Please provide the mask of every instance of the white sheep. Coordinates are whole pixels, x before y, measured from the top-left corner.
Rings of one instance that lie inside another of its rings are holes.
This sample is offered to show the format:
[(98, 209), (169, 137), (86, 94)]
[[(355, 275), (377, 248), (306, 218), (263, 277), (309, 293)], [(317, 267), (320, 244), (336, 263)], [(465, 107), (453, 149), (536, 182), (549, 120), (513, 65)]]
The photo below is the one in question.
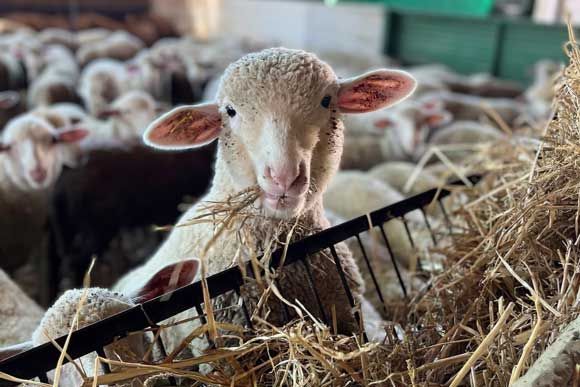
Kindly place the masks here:
[(508, 98), (484, 98), (476, 96), (454, 93), (446, 91), (434, 92), (424, 94), (419, 100), (420, 103), (432, 103), (443, 104), (445, 110), (449, 111), (455, 120), (468, 121), (479, 121), (483, 119), (489, 120), (489, 113), (493, 112), (499, 116), (508, 126), (511, 126), (514, 122), (522, 113), (524, 107), (522, 103)]
[(106, 36), (104, 40), (96, 40), (93, 42), (80, 45), (76, 53), (77, 61), (83, 66), (99, 58), (111, 58), (119, 60), (127, 60), (133, 57), (138, 52), (145, 47), (143, 41), (137, 37), (125, 31), (116, 31)]
[(100, 41), (104, 41), (112, 32), (105, 28), (98, 28), (94, 28), (84, 29), (77, 32), (76, 33), (78, 44), (79, 46), (88, 45), (96, 43)]
[(364, 116), (349, 116), (345, 121), (346, 132), (345, 145), (345, 150), (341, 164), (342, 169), (356, 169), (367, 170), (383, 161), (412, 159), (417, 149), (425, 140), (432, 130), (448, 123), (451, 119), (451, 115), (443, 109), (441, 104), (433, 103), (420, 104), (412, 101), (407, 101), (391, 111), (380, 110)]
[(465, 159), (469, 154), (473, 153), (474, 149), (487, 143), (498, 140), (505, 136), (500, 130), (492, 126), (487, 125), (472, 121), (456, 121), (450, 125), (437, 131), (429, 140), (429, 141), (417, 150), (417, 158), (421, 157), (432, 148), (436, 147), (452, 161), (459, 162)]
[(409, 179), (417, 168), (416, 164), (409, 162), (386, 162), (372, 168), (368, 173), (370, 176), (390, 185), (390, 186), (407, 196), (415, 195), (439, 186), (442, 181), (428, 171), (422, 170), (416, 179), (410, 185)]
[[(398, 202), (404, 199), (403, 195), (391, 186), (366, 173), (358, 171), (340, 171), (331, 181), (324, 195), (324, 206), (344, 219), (349, 219), (364, 215), (381, 208)], [(385, 223), (384, 228), (395, 258), (407, 266), (412, 266), (416, 254), (407, 236), (403, 222), (396, 219)], [(404, 216), (410, 225), (421, 224), (422, 220), (420, 214), (414, 211)], [(384, 244), (381, 233), (375, 229), (374, 238)]]
[(48, 192), (57, 179), (64, 164), (73, 159), (78, 147), (77, 143), (87, 135), (87, 130), (75, 129), (58, 131), (46, 120), (31, 114), (25, 114), (10, 121), (0, 136), (0, 258), (4, 268), (9, 270), (26, 263), (31, 254), (40, 247), (47, 219), (48, 203)]
[[(312, 54), (297, 50), (275, 48), (248, 55), (230, 65), (223, 76), (215, 103), (180, 107), (164, 115), (151, 124), (144, 136), (144, 142), (158, 148), (170, 150), (193, 148), (207, 144), (219, 138), (214, 180), (209, 193), (184, 214), (166, 241), (147, 263), (126, 275), (115, 287), (119, 291), (130, 292), (137, 288), (162, 266), (190, 257), (203, 257), (207, 263), (207, 275), (214, 274), (235, 264), (235, 257), (246, 261), (251, 254), (264, 251), (262, 243), (288, 230), (297, 218), (308, 232), (295, 231), (295, 238), (329, 227), (329, 223), (323, 213), (322, 196), (328, 183), (338, 168), (343, 142), (343, 130), (340, 113), (361, 113), (386, 107), (402, 100), (414, 90), (415, 82), (409, 75), (401, 71), (377, 70), (353, 79), (339, 81), (330, 67)], [(335, 305), (339, 330), (347, 333), (357, 328), (334, 262), (320, 253), (310, 257), (315, 279), (326, 315), (330, 317), (330, 306)], [(230, 196), (254, 186), (260, 186), (260, 194), (253, 207), (247, 208), (253, 216), (246, 220), (237, 219), (218, 236), (211, 224), (184, 225), (191, 218), (206, 212), (207, 201), (224, 201)], [(301, 266), (282, 270), (277, 282), (282, 294), (290, 300), (299, 299), (315, 316), (320, 310), (306, 285), (308, 276)], [(345, 245), (339, 243), (336, 248), (348, 282), (356, 300), (361, 300), (363, 286), (357, 266)], [(223, 311), (228, 321), (241, 324), (244, 319), (240, 309)], [(278, 302), (272, 302), (270, 320), (279, 324), (283, 318)], [(202, 350), (205, 346), (202, 339), (193, 343), (194, 351)], [(241, 247), (236, 230), (245, 235), (245, 243)], [(176, 326), (184, 334), (189, 330)]]
[(33, 332), (39, 324), (44, 312), (37, 304), (24, 293), (2, 269), (0, 269), (0, 347), (8, 346), (20, 343), (29, 340)]
[(89, 113), (96, 116), (103, 110), (106, 109), (111, 102), (122, 94), (128, 88), (127, 83), (126, 68), (123, 62), (111, 59), (99, 59), (92, 62), (87, 66), (82, 71), (78, 86), (78, 92), (84, 103), (84, 105)]
[(73, 32), (63, 29), (59, 28), (49, 27), (50, 28), (45, 28), (38, 33), (38, 38), (40, 42), (44, 45), (58, 45), (63, 46), (73, 51), (77, 49), (78, 43), (77, 35)]
[(157, 116), (158, 112), (156, 103), (152, 97), (146, 92), (134, 90), (126, 93), (114, 100), (107, 108), (100, 111), (99, 116), (102, 120), (88, 119), (83, 123), (90, 129), (91, 134), (83, 144), (83, 149), (92, 149), (116, 147), (123, 147), (140, 143), (143, 133), (150, 122)]
[[(193, 282), (199, 271), (199, 260), (186, 260), (177, 264), (169, 265), (158, 272), (141, 288), (134, 293), (127, 295), (101, 288), (75, 289), (69, 290), (59, 297), (45, 313), (30, 300), (0, 271), (0, 299), (6, 302), (0, 305), (0, 312), (7, 318), (0, 322), (5, 328), (0, 334), (7, 339), (9, 345), (15, 342), (20, 343), (8, 347), (0, 340), (0, 361), (15, 354), (49, 342), (53, 339), (68, 335), (72, 326), (76, 330), (92, 324), (149, 300)], [(140, 362), (146, 360), (161, 361), (159, 349), (154, 346), (149, 359), (143, 359), (152, 342), (152, 335), (140, 332), (112, 342), (104, 347), (105, 356), (110, 359), (128, 362)], [(102, 374), (102, 369), (95, 369), (96, 352), (92, 352), (75, 360), (76, 366), (69, 363), (62, 367), (58, 386), (71, 387), (82, 385), (84, 378)], [(48, 375), (52, 383), (55, 373), (51, 371)], [(16, 329), (16, 324), (21, 324), (20, 330)], [(119, 367), (111, 366), (113, 371)]]
[(59, 73), (58, 71), (44, 71), (30, 84), (28, 89), (27, 104), (30, 109), (41, 106), (49, 106), (56, 103), (63, 102), (76, 102), (78, 98), (76, 91), (76, 80), (68, 75)]

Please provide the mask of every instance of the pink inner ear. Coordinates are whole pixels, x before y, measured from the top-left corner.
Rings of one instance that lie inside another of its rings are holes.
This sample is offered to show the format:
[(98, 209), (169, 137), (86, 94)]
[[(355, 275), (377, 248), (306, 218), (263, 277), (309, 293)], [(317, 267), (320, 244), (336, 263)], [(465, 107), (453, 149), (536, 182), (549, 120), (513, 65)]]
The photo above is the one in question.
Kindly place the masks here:
[(79, 129), (81, 128), (77, 129), (74, 129), (66, 130), (62, 132), (58, 133), (58, 139), (61, 143), (62, 142), (68, 143), (77, 142), (83, 139), (89, 135), (89, 131), (85, 129)]
[(165, 118), (148, 133), (148, 140), (156, 145), (167, 146), (200, 145), (210, 141), (218, 136), (221, 128), (221, 118), (218, 112), (210, 112), (205, 109), (185, 109), (169, 113), (169, 117)]
[(341, 87), (338, 96), (338, 105), (341, 111), (345, 113), (362, 113), (377, 110), (391, 105), (399, 101), (411, 93), (415, 84), (413, 78), (406, 74), (392, 71), (379, 71), (381, 72), (372, 73), (360, 79), (357, 79)]
[(140, 291), (137, 296), (137, 302), (144, 302), (189, 284), (194, 280), (197, 275), (200, 262), (196, 259), (188, 259), (177, 263), (168, 265), (154, 275)]

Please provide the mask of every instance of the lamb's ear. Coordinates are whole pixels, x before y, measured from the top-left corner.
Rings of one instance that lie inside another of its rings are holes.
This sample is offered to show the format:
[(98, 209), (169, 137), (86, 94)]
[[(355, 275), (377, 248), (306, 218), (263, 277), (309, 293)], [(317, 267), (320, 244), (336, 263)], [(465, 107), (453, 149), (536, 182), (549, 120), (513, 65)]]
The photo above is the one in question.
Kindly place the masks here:
[(423, 117), (422, 122), (429, 127), (435, 129), (447, 125), (452, 122), (452, 116), (450, 112), (444, 111), (440, 111), (438, 112), (434, 112), (430, 114), (427, 114)]
[(26, 342), (14, 345), (7, 347), (0, 348), (0, 362), (11, 357), (28, 350), (33, 348), (34, 347), (31, 340)]
[(200, 263), (198, 259), (188, 259), (173, 264), (169, 264), (159, 271), (140, 289), (136, 293), (131, 295), (134, 300), (141, 303), (152, 299), (169, 292), (189, 284), (194, 281), (199, 271)]
[(55, 136), (55, 141), (61, 143), (71, 143), (78, 142), (88, 136), (90, 132), (86, 129), (80, 128), (74, 128), (70, 129), (60, 130)]
[(346, 113), (363, 113), (381, 109), (391, 106), (401, 101), (412, 94), (416, 87), (416, 80), (408, 73), (403, 71), (380, 69), (364, 74), (358, 77), (345, 80), (340, 83), (340, 87), (338, 93), (338, 107), (341, 112)]
[(222, 127), (221, 116), (218, 110), (218, 106), (214, 102), (190, 106), (184, 106), (176, 108), (166, 113), (150, 124), (143, 135), (143, 139), (146, 144), (155, 148), (169, 150), (176, 150), (194, 148), (206, 145), (218, 138)]

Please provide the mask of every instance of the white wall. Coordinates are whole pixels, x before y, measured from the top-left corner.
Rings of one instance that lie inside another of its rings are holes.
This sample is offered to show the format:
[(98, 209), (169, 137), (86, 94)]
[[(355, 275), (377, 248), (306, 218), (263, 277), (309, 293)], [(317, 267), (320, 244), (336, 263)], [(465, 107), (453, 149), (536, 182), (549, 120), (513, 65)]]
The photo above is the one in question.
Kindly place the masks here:
[(268, 0), (219, 0), (220, 12), (217, 35), (245, 37), (261, 40), (276, 40), (279, 44), (292, 48), (299, 48), (316, 51), (360, 52), (364, 54), (374, 54), (382, 51), (384, 30), (384, 16), (383, 7), (376, 5), (348, 5), (326, 6), (320, 2)]

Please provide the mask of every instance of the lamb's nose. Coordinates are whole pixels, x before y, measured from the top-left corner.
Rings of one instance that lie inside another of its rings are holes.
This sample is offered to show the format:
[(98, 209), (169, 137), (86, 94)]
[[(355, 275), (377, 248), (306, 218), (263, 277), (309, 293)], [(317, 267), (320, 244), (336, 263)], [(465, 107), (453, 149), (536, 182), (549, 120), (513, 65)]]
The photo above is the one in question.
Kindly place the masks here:
[(274, 168), (274, 167), (267, 166), (264, 175), (266, 179), (272, 183), (279, 189), (284, 192), (288, 191), (301, 177), (302, 170), (299, 166), (293, 167), (289, 167), (287, 166)]
[(40, 183), (41, 183), (46, 179), (47, 175), (47, 171), (43, 168), (36, 168), (30, 171), (30, 175), (35, 182)]

